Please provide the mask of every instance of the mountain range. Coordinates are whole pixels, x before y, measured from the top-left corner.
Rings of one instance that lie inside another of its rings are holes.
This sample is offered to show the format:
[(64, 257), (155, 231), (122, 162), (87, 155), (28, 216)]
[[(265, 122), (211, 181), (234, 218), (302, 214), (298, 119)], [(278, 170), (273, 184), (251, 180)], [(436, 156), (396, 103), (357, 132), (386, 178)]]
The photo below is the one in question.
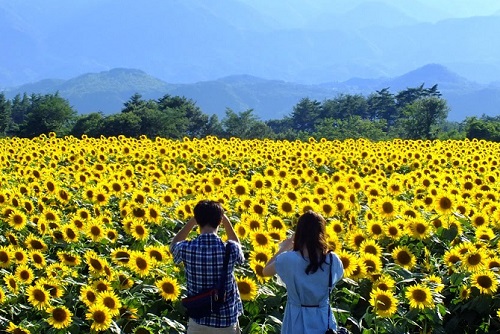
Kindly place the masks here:
[(118, 68), (106, 71), (81, 75), (67, 80), (57, 79), (48, 79), (3, 90), (7, 97), (12, 98), (17, 94), (28, 93), (45, 94), (58, 92), (64, 98), (81, 114), (100, 111), (107, 115), (120, 112), (125, 102), (135, 93), (140, 93), (144, 99), (156, 99), (167, 94), (183, 96), (193, 100), (207, 115), (216, 114), (220, 119), (224, 117), (226, 108), (230, 108), (237, 113), (251, 108), (261, 120), (278, 119), (291, 114), (293, 108), (301, 99), (306, 97), (320, 101), (337, 97), (341, 94), (361, 94), (365, 96), (387, 87), (393, 94), (410, 87), (417, 87), (423, 84), (428, 88), (438, 83), (438, 88), (451, 109), (447, 119), (451, 121), (463, 121), (466, 117), (486, 115), (495, 116), (500, 115), (500, 81), (487, 84), (480, 84), (460, 76), (443, 65), (429, 64), (399, 76), (393, 77), (383, 77), (372, 79), (354, 78), (340, 82), (327, 82), (319, 84), (307, 84), (261, 78), (249, 75), (233, 75), (216, 79), (187, 84), (175, 84), (166, 82), (137, 69)]
[(185, 83), (217, 81), (221, 78), (242, 73), (261, 78), (306, 84), (319, 84), (325, 82), (343, 82), (355, 77), (364, 78), (395, 77), (428, 64), (440, 64), (460, 75), (485, 85), (500, 78), (500, 45), (497, 34), (500, 29), (499, 1), (493, 0), (464, 0), (444, 1), (422, 0), (403, 1), (397, 0), (220, 0), (216, 1), (196, 0), (75, 0), (69, 1), (49, 0), (0, 1), (0, 89), (49, 78), (69, 79), (84, 73), (96, 73), (117, 68), (138, 68), (166, 82)]

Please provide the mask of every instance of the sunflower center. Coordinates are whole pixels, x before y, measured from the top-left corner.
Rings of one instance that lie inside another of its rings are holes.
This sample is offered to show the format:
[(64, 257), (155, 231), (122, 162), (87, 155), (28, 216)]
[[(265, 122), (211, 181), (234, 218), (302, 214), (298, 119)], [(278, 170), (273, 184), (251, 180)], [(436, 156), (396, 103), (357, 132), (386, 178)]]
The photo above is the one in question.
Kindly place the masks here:
[(32, 240), (30, 243), (30, 244), (33, 249), (38, 249), (36, 250), (43, 249), (43, 246), (41, 242), (37, 240)]
[(409, 264), (411, 261), (411, 257), (409, 253), (405, 251), (399, 251), (397, 255), (397, 259), (400, 264), (405, 265)]
[(385, 283), (379, 283), (377, 286), (377, 288), (383, 291), (387, 291), (389, 290), (389, 286)]
[(95, 236), (99, 236), (101, 232), (101, 229), (97, 226), (92, 226), (90, 230), (91, 234)]
[(478, 285), (485, 289), (488, 289), (492, 287), (493, 283), (490, 277), (485, 275), (482, 275), (478, 277), (477, 280)]
[(384, 202), (382, 205), (382, 209), (384, 213), (389, 214), (390, 214), (394, 212), (394, 206), (389, 202)]
[(467, 259), (468, 264), (472, 265), (473, 266), (478, 265), (481, 261), (481, 255), (478, 253), (474, 253), (476, 254), (471, 254)]
[(366, 253), (371, 253), (369, 254), (377, 255), (378, 253), (377, 249), (376, 247), (372, 245), (367, 245), (369, 246), (366, 246), (364, 250), (365, 250)]
[(98, 310), (93, 313), (93, 318), (96, 323), (100, 323), (101, 324), (105, 323), (107, 319), (106, 314), (105, 312), (101, 310)]
[(96, 299), (96, 294), (91, 291), (87, 291), (86, 296), (87, 300), (93, 303)]
[(418, 225), (417, 223), (415, 229), (419, 234), (423, 234), (425, 233), (427, 229), (425, 225), (420, 223)]
[(235, 190), (236, 194), (240, 196), (245, 194), (246, 192), (246, 190), (244, 186), (239, 185), (235, 187)]
[(256, 260), (264, 263), (267, 263), (268, 259), (268, 256), (264, 253), (258, 253), (255, 257)]
[(426, 301), (427, 299), (427, 293), (424, 291), (420, 289), (416, 289), (412, 292), (412, 296), (414, 300), (420, 303), (422, 303)]
[(374, 235), (378, 235), (382, 234), (383, 230), (382, 232), (382, 227), (380, 225), (376, 224), (371, 227), (371, 230)]
[(283, 203), (281, 207), (283, 211), (287, 213), (292, 212), (293, 209), (291, 204), (289, 203)]
[(262, 234), (258, 234), (255, 239), (258, 244), (261, 245), (267, 245), (268, 241), (267, 237), (266, 236)]
[(392, 226), (390, 227), (389, 227), (388, 231), (391, 236), (397, 236), (399, 231), (396, 227)]
[(52, 313), (52, 317), (53, 317), (55, 321), (60, 322), (65, 322), (68, 316), (67, 312), (64, 309), (60, 308), (55, 308)]
[(103, 269), (102, 265), (100, 261), (96, 259), (91, 259), (90, 262), (91, 266), (95, 269), (99, 271)]
[(449, 198), (445, 197), (444, 197), (440, 199), (439, 204), (440, 208), (447, 210), (451, 208), (452, 204), (451, 200)]
[(34, 299), (39, 302), (45, 302), (46, 300), (46, 295), (42, 290), (38, 289), (36, 289), (35, 291), (34, 289), (33, 295)]
[(173, 294), (175, 290), (173, 284), (169, 282), (167, 282), (162, 284), (162, 290), (167, 294)]
[(135, 232), (139, 235), (141, 236), (145, 234), (145, 229), (142, 227), (144, 226), (138, 225), (135, 228)]
[(145, 259), (141, 258), (137, 258), (136, 260), (136, 264), (139, 269), (143, 270), (147, 269), (148, 265), (147, 261)]
[(112, 309), (116, 308), (116, 303), (114, 299), (110, 297), (107, 297), (103, 299), (103, 304), (110, 309)]
[(386, 311), (390, 309), (392, 305), (392, 301), (389, 297), (389, 296), (384, 295), (380, 295), (378, 296), (377, 297), (377, 309), (382, 311)]
[(25, 281), (29, 279), (31, 276), (29, 272), (25, 270), (23, 270), (20, 274), (21, 279)]
[(249, 284), (246, 282), (239, 282), (238, 284), (238, 288), (241, 294), (249, 294), (251, 292), (251, 288)]
[(149, 252), (150, 256), (151, 257), (157, 260), (157, 261), (161, 261), (163, 259), (162, 255), (159, 251), (153, 250)]
[(9, 257), (7, 253), (2, 251), (1, 253), (0, 251), (0, 262), (5, 263), (9, 262)]

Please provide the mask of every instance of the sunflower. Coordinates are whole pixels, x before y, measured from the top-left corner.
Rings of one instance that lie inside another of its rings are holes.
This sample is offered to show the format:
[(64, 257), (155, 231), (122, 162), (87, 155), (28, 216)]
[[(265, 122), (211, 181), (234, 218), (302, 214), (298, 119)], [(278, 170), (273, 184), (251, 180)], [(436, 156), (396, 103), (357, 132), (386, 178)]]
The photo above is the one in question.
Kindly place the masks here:
[(358, 265), (358, 261), (357, 257), (353, 254), (352, 254), (345, 250), (341, 250), (337, 252), (336, 252), (343, 265), (344, 272), (344, 276), (347, 277), (351, 277), (352, 273), (357, 269)]
[(369, 253), (374, 255), (377, 256), (381, 256), (382, 251), (382, 247), (374, 240), (372, 239), (367, 239), (362, 242), (360, 246), (359, 250), (361, 254)]
[(160, 280), (155, 283), (156, 287), (158, 288), (161, 295), (165, 300), (172, 300), (170, 301), (176, 300), (179, 296), (180, 292), (180, 288), (178, 283), (176, 279), (166, 276), (164, 278)]
[(339, 235), (345, 232), (344, 224), (339, 220), (338, 219), (334, 219), (330, 221), (329, 220), (327, 227), (328, 234), (332, 233), (333, 234)]
[(406, 289), (405, 296), (409, 301), (410, 308), (415, 309), (420, 309), (422, 310), (426, 308), (434, 308), (434, 303), (433, 299), (432, 292), (429, 287), (419, 284), (415, 285), (411, 286)]
[(45, 320), (53, 327), (57, 329), (63, 329), (69, 327), (72, 323), (72, 317), (73, 315), (66, 306), (60, 305), (62, 306), (48, 307), (47, 311), (49, 318)]
[(271, 244), (272, 240), (271, 238), (266, 231), (260, 230), (252, 230), (250, 233), (250, 240), (254, 248), (259, 247), (267, 247)]
[(1, 305), (5, 302), (6, 296), (5, 298), (5, 293), (4, 289), (0, 286), (0, 305)]
[(360, 260), (364, 265), (366, 269), (367, 274), (372, 275), (374, 275), (379, 274), (382, 268), (382, 262), (380, 257), (369, 253), (365, 253), (360, 256)]
[(26, 247), (30, 250), (35, 250), (45, 252), (48, 248), (46, 244), (41, 238), (37, 238), (34, 234), (29, 234), (26, 239), (25, 242)]
[(151, 261), (148, 256), (139, 251), (132, 251), (131, 253), (130, 260), (128, 263), (129, 268), (140, 276), (143, 277), (149, 275), (149, 274), (151, 267)]
[(161, 222), (162, 217), (161, 212), (161, 208), (159, 205), (155, 204), (149, 203), (146, 208), (146, 213), (147, 213), (146, 217), (147, 221), (157, 224)]
[(31, 250), (28, 255), (31, 263), (38, 269), (44, 269), (46, 265), (46, 261), (45, 256), (41, 251), (35, 250)]
[(10, 267), (10, 266), (15, 259), (12, 253), (13, 250), (11, 246), (5, 247), (7, 246), (1, 246), (0, 249), (0, 268), (6, 268)]
[(43, 310), (47, 309), (50, 305), (50, 295), (48, 291), (42, 287), (37, 285), (32, 285), (27, 288), (26, 294), (28, 298), (28, 300), (34, 308), (38, 309), (39, 310)]
[(43, 288), (50, 293), (48, 294), (53, 298), (61, 298), (64, 292), (64, 283), (65, 282), (58, 279), (43, 277), (37, 280), (35, 284)]
[(9, 322), (9, 325), (6, 330), (7, 333), (18, 334), (31, 334), (30, 330), (29, 330), (23, 326), (19, 325), (15, 325), (13, 322)]
[(296, 210), (296, 204), (288, 199), (283, 197), (278, 201), (277, 206), (278, 215), (282, 216), (283, 217), (291, 217), (295, 214)]
[(130, 233), (135, 240), (140, 241), (145, 241), (148, 239), (149, 235), (149, 230), (146, 225), (142, 220), (136, 219), (134, 220), (133, 220), (131, 225), (130, 228)]
[(466, 285), (461, 285), (459, 288), (458, 295), (460, 300), (463, 301), (469, 299), (469, 298), (471, 294), (471, 288)]
[(384, 228), (384, 224), (381, 222), (377, 220), (371, 220), (367, 222), (367, 224), (366, 228), (370, 237), (375, 239), (379, 239), (383, 237), (385, 233)]
[(370, 304), (374, 309), (377, 315), (381, 317), (390, 317), (396, 313), (397, 309), (398, 300), (391, 291), (386, 291), (378, 289), (373, 289), (370, 295)]
[(410, 219), (407, 226), (411, 234), (415, 239), (419, 239), (421, 240), (425, 239), (431, 235), (432, 231), (432, 225), (423, 219), (417, 219), (419, 218), (415, 219)]
[(18, 231), (20, 231), (24, 229), (27, 224), (28, 219), (27, 218), (26, 214), (25, 214), (21, 211), (17, 209), (14, 209), (10, 214), (8, 217), (8, 222), (11, 227)]
[(98, 294), (96, 302), (97, 303), (104, 305), (112, 316), (115, 316), (119, 314), (119, 311), (122, 306), (122, 302), (121, 301), (114, 291), (105, 291)]
[(382, 274), (373, 284), (373, 289), (378, 289), (384, 291), (392, 291), (394, 288), (396, 283), (394, 279), (388, 274)]
[(481, 294), (486, 294), (493, 295), (496, 293), (498, 286), (498, 282), (494, 272), (490, 270), (484, 270), (473, 273), (471, 277), (471, 286), (477, 288)]
[(166, 250), (163, 246), (159, 246), (149, 245), (144, 248), (144, 252), (148, 255), (150, 259), (157, 263), (164, 263), (167, 261), (168, 257)]
[(343, 246), (341, 241), (338, 237), (338, 236), (334, 234), (329, 234), (331, 235), (327, 235), (326, 240), (327, 245), (328, 249), (329, 250), (333, 252), (339, 252), (342, 248)]
[(486, 264), (487, 256), (482, 250), (471, 250), (462, 255), (461, 260), (462, 265), (464, 269), (469, 271), (470, 272), (476, 272), (481, 270), (485, 268)]
[(250, 301), (255, 300), (258, 290), (257, 283), (252, 279), (248, 277), (237, 277), (236, 280), (241, 299), (245, 301)]
[(392, 255), (394, 262), (404, 268), (410, 270), (416, 265), (416, 258), (414, 255), (407, 246), (398, 246), (393, 250), (391, 255)]
[(16, 268), (15, 275), (21, 283), (26, 284), (31, 284), (35, 277), (35, 275), (33, 271), (29, 266), (25, 265), (20, 265)]
[(249, 184), (244, 180), (242, 179), (237, 182), (237, 183), (233, 185), (233, 194), (237, 197), (241, 197), (249, 194)]
[(96, 331), (104, 331), (110, 328), (112, 321), (112, 316), (108, 308), (103, 305), (95, 303), (90, 306), (88, 311), (86, 314), (86, 320), (92, 321), (91, 330)]
[(437, 293), (440, 293), (444, 288), (445, 287), (440, 276), (434, 275), (430, 275), (424, 278), (424, 282), (434, 291)]
[(487, 226), (489, 223), (489, 216), (484, 213), (480, 212), (476, 212), (478, 213), (473, 214), (471, 218), (470, 217), (471, 222), (474, 227), (478, 228), (482, 226)]
[(375, 211), (378, 212), (381, 217), (387, 218), (391, 218), (395, 216), (398, 212), (398, 206), (396, 201), (389, 197), (385, 197), (381, 198), (378, 198), (375, 203), (373, 203), (374, 207), (376, 208)]
[(4, 275), (3, 279), (9, 291), (14, 294), (17, 295), (20, 287), (18, 283), (18, 280), (15, 275), (11, 274), (7, 274), (5, 275)]
[(89, 307), (92, 305), (96, 302), (98, 293), (92, 286), (85, 285), (81, 287), (80, 292), (80, 299), (83, 303)]
[(262, 272), (265, 266), (265, 263), (258, 261), (254, 261), (250, 262), (250, 267), (254, 272), (259, 282), (263, 283), (271, 278), (266, 276), (265, 275), (264, 277)]
[(359, 228), (355, 228), (350, 231), (349, 232), (346, 237), (348, 245), (351, 249), (355, 250), (359, 250), (359, 248), (363, 242), (364, 241), (366, 240), (366, 236), (363, 230)]
[(96, 219), (92, 219), (87, 223), (85, 232), (88, 237), (93, 241), (96, 242), (100, 242), (105, 236), (104, 232), (105, 232), (103, 225), (100, 221)]
[(435, 201), (433, 202), (434, 206), (434, 208), (438, 213), (443, 214), (448, 214), (452, 212), (453, 212), (455, 206), (454, 197), (453, 197), (446, 193), (442, 192), (438, 192), (438, 193), (435, 197)]
[(121, 290), (126, 290), (130, 289), (133, 285), (134, 283), (133, 279), (129, 277), (129, 275), (123, 272), (121, 272), (116, 275), (116, 279), (118, 282), (118, 288)]
[(103, 274), (105, 266), (107, 265), (107, 263), (105, 259), (94, 251), (90, 250), (85, 255), (86, 264), (87, 264), (90, 271), (93, 275), (97, 275), (98, 276), (102, 274)]
[(249, 260), (250, 261), (257, 261), (259, 262), (266, 263), (271, 259), (272, 255), (271, 250), (269, 247), (262, 246), (258, 246), (253, 248), (254, 249), (250, 251)]
[(73, 252), (69, 251), (59, 251), (58, 250), (57, 255), (60, 261), (64, 264), (70, 266), (76, 266), (80, 264), (81, 260), (79, 255)]
[(123, 247), (119, 248), (117, 248), (112, 250), (111, 254), (111, 258), (114, 263), (120, 265), (125, 265), (129, 263), (131, 255), (131, 253), (127, 248)]

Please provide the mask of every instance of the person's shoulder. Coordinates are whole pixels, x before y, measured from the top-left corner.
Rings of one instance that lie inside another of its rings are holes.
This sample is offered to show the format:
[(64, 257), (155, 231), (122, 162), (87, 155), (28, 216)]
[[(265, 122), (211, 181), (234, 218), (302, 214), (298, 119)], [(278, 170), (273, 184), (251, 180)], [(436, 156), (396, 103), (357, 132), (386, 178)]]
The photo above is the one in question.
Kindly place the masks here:
[(294, 251), (285, 251), (277, 256), (277, 260), (279, 257), (283, 262), (283, 260), (288, 261), (293, 261), (298, 259), (297, 253)]

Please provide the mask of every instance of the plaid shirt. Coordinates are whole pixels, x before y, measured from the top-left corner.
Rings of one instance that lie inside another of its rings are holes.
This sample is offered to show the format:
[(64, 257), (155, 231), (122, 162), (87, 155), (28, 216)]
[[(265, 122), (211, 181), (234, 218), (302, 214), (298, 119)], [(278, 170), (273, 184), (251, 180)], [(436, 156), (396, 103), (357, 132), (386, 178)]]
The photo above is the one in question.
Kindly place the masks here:
[[(221, 239), (215, 234), (201, 234), (196, 238), (190, 241), (182, 241), (174, 244), (172, 251), (175, 263), (184, 262), (187, 285), (187, 295), (192, 296), (206, 289), (214, 287), (218, 282), (222, 274), (222, 270), (225, 253), (225, 246)], [(227, 327), (237, 322), (238, 316), (243, 313), (243, 308), (236, 282), (233, 273), (235, 264), (242, 264), (244, 260), (243, 252), (240, 245), (232, 241), (228, 241), (231, 250), (229, 258), (226, 285), (227, 300), (221, 308), (219, 314), (214, 314), (208, 317), (197, 319), (193, 319), (199, 324), (218, 328)]]

